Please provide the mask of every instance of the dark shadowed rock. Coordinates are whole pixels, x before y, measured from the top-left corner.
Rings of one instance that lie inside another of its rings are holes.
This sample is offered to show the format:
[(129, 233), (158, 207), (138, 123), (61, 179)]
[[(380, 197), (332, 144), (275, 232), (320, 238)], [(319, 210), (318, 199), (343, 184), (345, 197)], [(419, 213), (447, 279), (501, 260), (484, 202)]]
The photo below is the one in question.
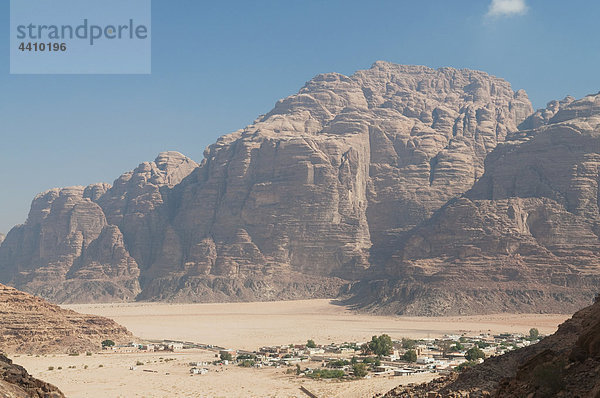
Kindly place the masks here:
[(4, 398), (64, 398), (63, 394), (57, 387), (32, 377), (28, 373), (23, 367), (12, 363), (12, 361), (4, 355), (0, 354), (0, 395)]

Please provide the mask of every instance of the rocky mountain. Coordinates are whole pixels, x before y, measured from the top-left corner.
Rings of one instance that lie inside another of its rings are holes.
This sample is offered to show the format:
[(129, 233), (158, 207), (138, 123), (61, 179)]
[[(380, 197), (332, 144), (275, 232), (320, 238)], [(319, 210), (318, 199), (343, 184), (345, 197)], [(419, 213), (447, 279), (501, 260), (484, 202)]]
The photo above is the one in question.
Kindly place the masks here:
[(592, 95), (577, 101), (568, 100), (548, 105), (554, 114), (537, 128), (512, 134), (486, 157), (484, 174), (471, 189), (459, 198), (451, 200), (430, 218), (412, 230), (386, 264), (386, 277), (357, 286), (355, 302), (380, 310), (409, 314), (457, 314), (475, 312), (523, 311), (528, 312), (573, 312), (589, 303), (600, 285), (600, 222), (598, 182), (600, 178), (600, 95)]
[[(109, 319), (96, 316), (80, 314), (49, 303), (42, 299), (0, 284), (0, 351), (11, 353), (43, 354), (54, 353), (76, 353), (98, 350), (103, 340), (110, 339), (118, 343), (129, 343), (133, 337), (128, 330)], [(0, 377), (2, 373), (2, 363), (0, 363)]]
[(0, 234), (0, 245), (1, 245), (5, 238), (5, 235), (1, 233)]
[(514, 92), (506, 81), (478, 71), (406, 66), (377, 61), (371, 68), (348, 76), (335, 73), (317, 75), (296, 94), (277, 102), (275, 108), (248, 127), (222, 137), (207, 149), (200, 165), (178, 153), (165, 153), (118, 178), (112, 186), (105, 184), (49, 190), (34, 199), (27, 222), (12, 229), (0, 247), (0, 280), (58, 302), (152, 300), (214, 301), (322, 297), (334, 297), (345, 282), (360, 279), (372, 269), (386, 263), (410, 233), (448, 201), (468, 191), (483, 174), (486, 156), (534, 112), (524, 91)]
[(4, 398), (64, 398), (63, 394), (57, 387), (34, 378), (22, 367), (13, 363), (10, 359), (0, 353), (0, 395)]
[(539, 343), (498, 356), (486, 359), (483, 363), (467, 369), (461, 373), (438, 379), (423, 385), (408, 387), (399, 387), (385, 394), (384, 398), (414, 398), (463, 397), (467, 398), (484, 397), (510, 398), (531, 397), (596, 397), (600, 392), (600, 325), (600, 301), (574, 314), (572, 318), (560, 325), (556, 333), (543, 339)]

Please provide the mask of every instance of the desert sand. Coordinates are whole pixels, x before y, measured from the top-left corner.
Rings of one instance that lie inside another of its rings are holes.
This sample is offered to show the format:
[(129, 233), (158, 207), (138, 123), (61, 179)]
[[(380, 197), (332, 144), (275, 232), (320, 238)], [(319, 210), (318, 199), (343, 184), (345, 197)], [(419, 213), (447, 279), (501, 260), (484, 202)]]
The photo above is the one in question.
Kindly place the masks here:
[[(329, 381), (317, 381), (286, 374), (286, 368), (273, 368), (251, 369), (230, 365), (225, 367), (209, 366), (209, 373), (205, 375), (190, 375), (188, 363), (192, 361), (213, 360), (215, 355), (210, 351), (186, 350), (185, 353), (160, 353), (109, 354), (95, 353), (91, 356), (81, 355), (76, 357), (65, 355), (48, 356), (44, 357), (25, 356), (11, 357), (15, 362), (26, 367), (30, 373), (59, 387), (67, 397), (109, 398), (122, 397), (200, 397), (204, 398), (223, 397), (290, 397), (307, 398), (300, 390), (300, 384), (320, 397), (369, 397), (379, 392), (385, 392), (402, 383), (420, 382), (430, 380), (434, 375), (424, 375), (397, 377), (386, 376), (347, 382)], [(139, 360), (145, 364), (136, 366)], [(164, 362), (166, 358), (175, 360)], [(51, 365), (54, 369), (48, 370)]]
[(330, 299), (274, 302), (195, 304), (136, 303), (70, 305), (65, 307), (80, 312), (109, 317), (126, 327), (137, 336), (146, 339), (172, 339), (239, 349), (255, 350), (264, 345), (299, 344), (311, 338), (320, 344), (370, 340), (372, 335), (386, 333), (394, 338), (409, 337), (417, 338), (438, 337), (448, 334), (469, 334), (514, 332), (527, 333), (533, 326), (543, 334), (551, 334), (570, 316), (562, 314), (504, 314), (477, 316), (437, 317), (414, 317), (380, 316), (356, 313), (346, 307), (334, 304)]
[[(447, 334), (468, 334), (514, 332), (526, 333), (532, 327), (536, 327), (544, 334), (552, 333), (568, 315), (510, 314), (432, 318), (385, 316), (358, 314), (329, 300), (305, 300), (281, 302), (209, 304), (181, 304), (147, 303), (74, 305), (64, 306), (81, 312), (109, 317), (125, 326), (140, 338), (156, 340), (172, 339), (239, 349), (255, 350), (262, 346), (306, 342), (310, 337), (320, 344), (332, 342), (365, 341), (375, 334), (386, 333), (396, 339), (403, 337), (438, 337)], [(399, 377), (385, 376), (346, 382), (313, 380), (286, 374), (286, 368), (247, 369), (231, 365), (222, 368), (210, 365), (207, 375), (189, 375), (190, 361), (209, 361), (214, 359), (215, 352), (203, 350), (184, 350), (176, 353), (95, 353), (91, 355), (13, 356), (15, 362), (26, 367), (32, 375), (56, 385), (69, 397), (111, 398), (116, 397), (307, 397), (298, 388), (303, 385), (319, 397), (369, 397), (389, 390), (397, 385), (427, 381), (433, 378), (432, 374)], [(315, 367), (319, 364), (311, 363), (304, 365)], [(173, 359), (165, 363), (165, 358)], [(135, 366), (140, 361), (143, 365)]]

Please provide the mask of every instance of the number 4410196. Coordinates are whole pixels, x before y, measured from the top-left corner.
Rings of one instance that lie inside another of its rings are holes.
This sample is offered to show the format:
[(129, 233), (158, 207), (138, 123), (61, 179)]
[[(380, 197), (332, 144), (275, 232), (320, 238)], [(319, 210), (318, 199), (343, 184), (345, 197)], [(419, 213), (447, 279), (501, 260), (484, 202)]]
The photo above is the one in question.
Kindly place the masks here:
[(41, 52), (45, 51), (52, 52), (63, 52), (67, 50), (66, 43), (38, 43), (36, 42), (32, 43), (30, 42), (26, 43), (22, 42), (18, 47), (20, 51), (30, 51)]

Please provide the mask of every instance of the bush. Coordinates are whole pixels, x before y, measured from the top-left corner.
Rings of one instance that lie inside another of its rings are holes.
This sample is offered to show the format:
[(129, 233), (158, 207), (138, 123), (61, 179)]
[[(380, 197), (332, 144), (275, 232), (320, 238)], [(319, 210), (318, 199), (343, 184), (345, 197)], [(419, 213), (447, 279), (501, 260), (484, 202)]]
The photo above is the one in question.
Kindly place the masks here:
[(306, 347), (309, 348), (316, 348), (317, 346), (315, 342), (313, 341), (315, 340), (309, 339), (306, 344)]
[(84, 369), (88, 369), (88, 365), (84, 365)]
[(417, 360), (417, 353), (414, 351), (416, 350), (408, 350), (407, 352), (403, 354), (403, 360), (407, 361), (408, 362), (416, 362)]
[(62, 367), (59, 366), (57, 369), (60, 370), (62, 370)]
[(322, 378), (326, 379), (341, 378), (345, 375), (344, 371), (340, 370), (332, 369), (317, 369), (307, 375), (309, 377), (314, 379), (318, 379)]
[(358, 378), (362, 378), (366, 376), (368, 372), (367, 367), (364, 363), (354, 363), (352, 367), (353, 372), (354, 376)]
[(101, 347), (111, 347), (115, 345), (115, 342), (111, 340), (107, 339), (107, 340), (102, 341), (101, 345), (103, 346)]
[(341, 368), (344, 366), (348, 365), (350, 363), (346, 360), (342, 359), (337, 359), (339, 360), (331, 361), (328, 363), (328, 367), (337, 368)]
[(54, 367), (53, 366), (49, 366), (48, 369), (50, 371), (54, 370)]
[(485, 354), (484, 353), (480, 348), (475, 346), (475, 347), (470, 348), (465, 354), (465, 358), (469, 361), (476, 361), (476, 360), (485, 358)]
[(534, 340), (538, 339), (539, 335), (539, 330), (536, 328), (531, 328), (529, 331), (529, 338), (530, 340)]
[(376, 355), (380, 357), (390, 354), (393, 348), (393, 343), (390, 337), (386, 334), (383, 334), (379, 336), (372, 336), (372, 340), (368, 344), (368, 350)]
[(103, 364), (101, 364), (100, 363), (99, 368), (102, 368), (103, 366)]
[(408, 338), (402, 338), (402, 348), (407, 349), (414, 349), (416, 345), (416, 341)]
[(255, 364), (255, 362), (256, 361), (247, 359), (242, 361), (239, 364), (239, 366), (244, 367), (253, 367)]
[(233, 358), (231, 353), (227, 352), (224, 352), (220, 354), (220, 359), (224, 361), (225, 360), (231, 361)]
[(86, 356), (92, 356), (92, 352), (86, 352)]
[(140, 366), (144, 365), (144, 362), (142, 362), (138, 360), (137, 362), (136, 360), (136, 366)]
[(70, 356), (79, 356), (79, 353), (77, 352), (73, 352), (68, 354)]
[(468, 361), (461, 364), (454, 368), (457, 371), (461, 372), (470, 367), (474, 366), (478, 364), (478, 362), (474, 361)]

